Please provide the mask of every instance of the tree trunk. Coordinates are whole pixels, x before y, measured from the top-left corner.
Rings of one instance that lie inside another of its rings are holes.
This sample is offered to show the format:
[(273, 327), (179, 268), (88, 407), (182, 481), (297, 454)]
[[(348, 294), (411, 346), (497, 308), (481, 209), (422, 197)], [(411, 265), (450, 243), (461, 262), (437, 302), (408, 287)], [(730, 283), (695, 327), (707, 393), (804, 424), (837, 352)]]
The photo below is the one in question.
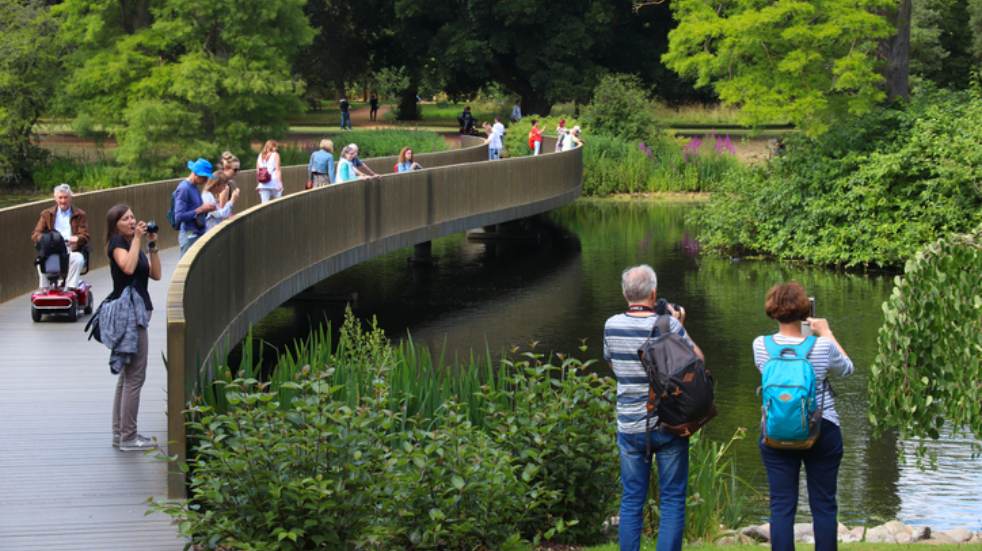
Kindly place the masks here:
[(905, 100), (909, 99), (909, 76), (910, 36), (912, 5), (912, 0), (900, 0), (898, 8), (895, 13), (891, 14), (896, 30), (895, 36), (883, 41), (880, 46), (881, 56), (885, 60), (884, 73), (886, 90), (890, 101), (901, 99)]
[(398, 120), (419, 120), (420, 116), (417, 98), (418, 90), (418, 86), (417, 79), (411, 78), (408, 86), (400, 93), (400, 100), (398, 108)]

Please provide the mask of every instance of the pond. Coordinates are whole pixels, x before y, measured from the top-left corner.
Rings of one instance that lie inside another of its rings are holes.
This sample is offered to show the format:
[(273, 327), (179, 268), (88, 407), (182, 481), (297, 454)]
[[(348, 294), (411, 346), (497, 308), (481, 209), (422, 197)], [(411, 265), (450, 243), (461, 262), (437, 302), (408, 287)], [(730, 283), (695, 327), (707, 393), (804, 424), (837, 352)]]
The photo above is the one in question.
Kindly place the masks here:
[[(874, 524), (894, 518), (939, 529), (963, 526), (982, 531), (982, 459), (973, 456), (972, 440), (949, 437), (927, 446), (937, 468), (921, 470), (914, 461), (914, 444), (891, 437), (872, 438), (867, 417), (868, 370), (875, 353), (882, 303), (892, 288), (892, 275), (859, 275), (791, 264), (700, 256), (693, 236), (699, 217), (687, 218), (697, 204), (582, 200), (543, 218), (530, 228), (501, 241), (475, 241), (460, 233), (433, 243), (434, 266), (412, 266), (406, 261), (412, 250), (399, 252), (356, 266), (325, 281), (280, 307), (254, 328), (256, 336), (276, 346), (286, 345), (326, 319), (338, 327), (347, 300), (361, 319), (375, 317), (392, 339), (407, 335), (452, 355), (466, 355), (470, 349), (499, 351), (534, 346), (539, 353), (566, 352), (597, 361), (595, 369), (610, 373), (601, 360), (601, 331), (606, 317), (625, 309), (618, 282), (623, 267), (648, 262), (658, 273), (659, 295), (684, 306), (689, 314), (686, 327), (705, 352), (718, 383), (717, 398), (720, 414), (706, 429), (710, 436), (725, 440), (738, 427), (748, 427), (752, 436), (759, 421), (758, 374), (752, 363), (751, 344), (754, 337), (777, 329), (764, 314), (762, 304), (767, 289), (776, 282), (794, 279), (802, 283), (816, 298), (818, 315), (829, 318), (832, 329), (856, 364), (855, 376), (833, 382), (845, 441), (845, 453), (839, 479), (840, 520), (848, 524)], [(735, 450), (739, 474), (766, 494), (766, 480), (753, 436), (738, 443)], [(766, 499), (754, 503), (754, 519), (766, 519)], [(808, 513), (803, 478), (799, 515)]]

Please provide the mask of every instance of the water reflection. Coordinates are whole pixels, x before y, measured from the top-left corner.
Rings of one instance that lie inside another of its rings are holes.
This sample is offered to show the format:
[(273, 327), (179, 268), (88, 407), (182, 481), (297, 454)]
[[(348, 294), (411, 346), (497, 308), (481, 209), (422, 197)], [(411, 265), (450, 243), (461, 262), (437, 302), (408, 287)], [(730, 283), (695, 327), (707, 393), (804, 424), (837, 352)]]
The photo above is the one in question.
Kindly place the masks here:
[[(398, 337), (410, 330), (414, 338), (453, 354), (466, 354), (474, 348), (498, 351), (537, 340), (541, 351), (574, 352), (584, 339), (589, 348), (584, 356), (600, 360), (600, 336), (605, 318), (625, 308), (618, 284), (623, 267), (643, 262), (653, 265), (659, 276), (659, 295), (683, 305), (688, 313), (687, 328), (707, 353), (709, 365), (717, 376), (720, 415), (706, 430), (712, 437), (726, 438), (739, 426), (755, 428), (759, 420), (759, 404), (755, 393), (760, 377), (752, 363), (751, 342), (756, 335), (776, 330), (761, 307), (767, 289), (776, 282), (793, 279), (802, 283), (817, 299), (818, 314), (826, 318), (858, 368), (854, 377), (833, 382), (846, 445), (840, 478), (840, 519), (848, 524), (897, 518), (942, 529), (959, 525), (982, 530), (982, 459), (971, 457), (971, 443), (952, 439), (935, 446), (939, 454), (939, 471), (925, 473), (898, 461), (898, 442), (890, 436), (873, 440), (867, 420), (867, 372), (875, 352), (882, 303), (892, 287), (891, 277), (859, 275), (773, 262), (732, 260), (698, 255), (699, 244), (692, 239), (698, 224), (698, 215), (685, 222), (692, 205), (580, 201), (553, 214), (522, 239), (487, 243), (469, 241), (462, 233), (434, 242), (435, 267), (414, 269), (405, 261), (410, 252), (400, 252), (356, 266), (319, 284), (313, 291), (289, 302), (257, 327), (256, 335), (281, 347), (307, 332), (312, 322), (340, 321), (345, 302), (355, 296), (354, 313), (366, 319), (376, 315), (389, 336)], [(766, 480), (753, 437), (740, 443), (735, 450), (741, 475), (757, 487), (766, 490)], [(807, 497), (802, 483), (800, 514), (807, 514)], [(757, 517), (766, 515), (766, 501), (757, 503)]]

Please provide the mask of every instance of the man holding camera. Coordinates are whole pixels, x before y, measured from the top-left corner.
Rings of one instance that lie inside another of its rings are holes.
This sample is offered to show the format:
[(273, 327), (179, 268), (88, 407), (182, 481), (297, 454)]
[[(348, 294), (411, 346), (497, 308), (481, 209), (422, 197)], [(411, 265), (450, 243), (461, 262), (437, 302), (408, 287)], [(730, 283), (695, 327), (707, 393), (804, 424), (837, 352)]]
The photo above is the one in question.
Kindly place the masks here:
[(704, 354), (687, 334), (683, 326), (684, 310), (657, 298), (657, 276), (648, 264), (627, 268), (622, 274), (622, 293), (628, 305), (627, 311), (610, 317), (605, 324), (603, 342), (604, 357), (610, 364), (617, 380), (617, 440), (620, 453), (622, 496), (620, 511), (619, 538), (621, 551), (639, 551), (643, 520), (642, 514), (647, 495), (651, 470), (651, 452), (655, 454), (658, 466), (660, 498), (660, 522), (657, 547), (658, 551), (680, 551), (682, 547), (685, 516), (685, 505), (688, 470), (688, 439), (657, 428), (657, 417), (648, 413), (649, 381), (637, 351), (652, 334), (658, 315), (670, 314), (669, 330), (683, 338), (701, 360)]
[(217, 209), (217, 204), (203, 202), (200, 189), (208, 180), (213, 172), (212, 164), (204, 158), (199, 158), (195, 161), (188, 161), (187, 166), (190, 171), (189, 176), (180, 182), (173, 194), (174, 204), (174, 220), (179, 230), (179, 248), (182, 256), (198, 238), (205, 232), (206, 226), (205, 222), (201, 216)]

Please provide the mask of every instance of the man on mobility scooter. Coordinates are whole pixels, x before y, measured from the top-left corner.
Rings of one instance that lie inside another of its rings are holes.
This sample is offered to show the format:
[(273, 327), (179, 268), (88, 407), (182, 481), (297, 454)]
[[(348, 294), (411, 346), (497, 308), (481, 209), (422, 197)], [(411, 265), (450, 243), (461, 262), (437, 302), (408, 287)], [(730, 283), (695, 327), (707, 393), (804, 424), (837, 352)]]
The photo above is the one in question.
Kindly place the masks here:
[(70, 320), (76, 320), (80, 310), (90, 314), (92, 310), (92, 295), (90, 286), (79, 278), (87, 272), (89, 235), (85, 211), (72, 207), (72, 192), (69, 184), (60, 184), (54, 188), (55, 206), (42, 211), (31, 237), (40, 252), (35, 262), (40, 278), (38, 291), (32, 294), (32, 319), (39, 322), (43, 314), (67, 314)]

